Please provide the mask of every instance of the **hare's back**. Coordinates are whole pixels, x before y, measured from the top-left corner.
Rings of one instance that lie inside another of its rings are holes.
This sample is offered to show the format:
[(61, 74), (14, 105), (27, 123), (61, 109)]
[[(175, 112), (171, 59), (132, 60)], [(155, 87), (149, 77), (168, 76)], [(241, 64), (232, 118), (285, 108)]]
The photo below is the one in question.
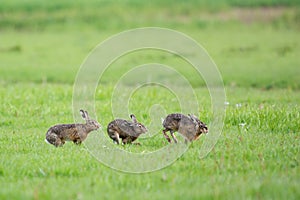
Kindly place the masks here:
[(65, 139), (76, 137), (78, 130), (77, 132), (76, 124), (58, 124), (60, 125), (56, 125), (50, 128), (48, 132), (49, 134), (49, 132), (57, 134), (60, 138), (67, 138)]
[(186, 117), (182, 114), (178, 113), (172, 113), (174, 114), (169, 114), (165, 119), (163, 122), (163, 126), (168, 129), (175, 130), (177, 130), (179, 125), (179, 123), (182, 119), (182, 118)]
[(165, 118), (169, 120), (174, 120), (178, 121), (182, 119), (185, 115), (184, 115), (180, 113), (174, 113), (170, 114)]
[(134, 128), (134, 123), (123, 119), (117, 119), (113, 121), (108, 125), (108, 126), (107, 130), (109, 134), (115, 132), (117, 132), (118, 133), (120, 138), (127, 138), (128, 136), (137, 137)]

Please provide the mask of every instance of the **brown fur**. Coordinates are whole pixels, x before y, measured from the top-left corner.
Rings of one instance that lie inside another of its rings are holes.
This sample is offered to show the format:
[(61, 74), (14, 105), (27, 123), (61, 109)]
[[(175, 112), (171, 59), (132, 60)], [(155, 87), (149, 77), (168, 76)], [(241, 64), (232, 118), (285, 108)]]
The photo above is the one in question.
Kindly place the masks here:
[(109, 123), (107, 127), (107, 132), (109, 136), (112, 140), (118, 144), (119, 144), (119, 139), (122, 139), (122, 143), (124, 144), (128, 144), (131, 143), (137, 139), (142, 133), (146, 133), (147, 131), (146, 127), (142, 124), (138, 122), (137, 121), (134, 115), (131, 115), (132, 121), (132, 122), (122, 119), (116, 119)]
[(61, 124), (53, 126), (47, 131), (46, 136), (46, 141), (53, 145), (57, 147), (59, 146), (63, 146), (66, 140), (67, 141), (72, 141), (76, 144), (81, 144), (81, 142), (85, 140), (90, 132), (94, 130), (96, 130), (101, 127), (100, 126), (98, 122), (94, 120), (89, 119), (88, 114), (86, 111), (81, 111), (82, 117), (86, 120), (86, 124)]
[(208, 129), (206, 125), (193, 115), (186, 116), (182, 114), (178, 113), (172, 113), (174, 114), (170, 114), (164, 119), (163, 124), (164, 129), (163, 130), (163, 134), (166, 139), (170, 144), (171, 140), (170, 137), (165, 133), (169, 131), (175, 143), (177, 143), (178, 142), (176, 136), (175, 138), (174, 132), (178, 132), (184, 136), (186, 142), (196, 140), (203, 133), (207, 133)]

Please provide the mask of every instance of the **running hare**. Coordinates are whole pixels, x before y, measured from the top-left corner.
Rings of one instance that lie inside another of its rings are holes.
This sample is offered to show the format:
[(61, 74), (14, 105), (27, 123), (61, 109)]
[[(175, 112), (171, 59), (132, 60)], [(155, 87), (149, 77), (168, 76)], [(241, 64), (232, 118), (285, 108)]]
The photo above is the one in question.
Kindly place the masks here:
[(86, 122), (85, 124), (61, 124), (53, 126), (47, 131), (46, 136), (46, 142), (47, 142), (57, 147), (59, 146), (63, 146), (66, 140), (67, 141), (72, 141), (76, 144), (81, 144), (81, 142), (85, 140), (90, 132), (96, 130), (101, 127), (100, 126), (100, 125), (97, 121), (90, 119), (87, 111), (80, 110), (82, 117)]
[(109, 123), (107, 127), (107, 132), (109, 136), (112, 140), (118, 144), (120, 143), (120, 138), (122, 139), (122, 143), (125, 144), (131, 143), (137, 139), (140, 135), (140, 134), (145, 133), (147, 132), (147, 128), (142, 124), (137, 121), (135, 115), (131, 114), (130, 116), (133, 122), (122, 119), (116, 119)]
[(164, 129), (163, 130), (164, 137), (166, 138), (169, 143), (171, 143), (171, 139), (170, 138), (165, 132), (170, 131), (170, 133), (175, 143), (178, 143), (177, 139), (173, 133), (177, 131), (185, 137), (185, 142), (196, 140), (203, 133), (207, 133), (208, 129), (205, 123), (201, 122), (198, 118), (193, 115), (190, 115), (186, 116), (182, 114), (178, 113), (172, 113), (174, 114), (170, 114), (164, 119), (163, 124)]

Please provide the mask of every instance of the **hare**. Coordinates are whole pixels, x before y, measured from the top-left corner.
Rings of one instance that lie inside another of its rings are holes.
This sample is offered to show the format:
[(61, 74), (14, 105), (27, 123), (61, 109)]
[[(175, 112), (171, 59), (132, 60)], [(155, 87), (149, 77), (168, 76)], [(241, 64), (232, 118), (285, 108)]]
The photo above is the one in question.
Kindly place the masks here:
[[(118, 144), (120, 144), (120, 138), (122, 139), (122, 143), (125, 144), (129, 144), (136, 140), (140, 135), (141, 134), (145, 133), (148, 131), (146, 127), (142, 124), (137, 121), (135, 115), (131, 114), (130, 117), (132, 120), (132, 122), (122, 119), (116, 119), (109, 123), (107, 127), (107, 132), (109, 136), (112, 140)], [(138, 144), (140, 143), (135, 143)]]
[(163, 134), (169, 143), (171, 143), (171, 139), (170, 138), (165, 132), (170, 131), (170, 133), (175, 143), (179, 142), (178, 141), (174, 134), (174, 132), (178, 131), (180, 133), (185, 137), (185, 143), (190, 142), (197, 139), (203, 133), (208, 133), (208, 129), (205, 123), (201, 122), (198, 118), (193, 115), (190, 115), (186, 116), (182, 114), (178, 113), (172, 113), (174, 114), (170, 114), (164, 119), (163, 124), (164, 129), (163, 130)]
[(59, 146), (63, 146), (66, 140), (67, 141), (72, 141), (76, 144), (81, 144), (81, 142), (85, 140), (90, 132), (96, 130), (100, 128), (100, 124), (95, 120), (90, 119), (87, 111), (80, 110), (82, 117), (86, 122), (85, 124), (61, 124), (53, 126), (47, 131), (46, 136), (46, 142), (47, 142), (57, 147)]

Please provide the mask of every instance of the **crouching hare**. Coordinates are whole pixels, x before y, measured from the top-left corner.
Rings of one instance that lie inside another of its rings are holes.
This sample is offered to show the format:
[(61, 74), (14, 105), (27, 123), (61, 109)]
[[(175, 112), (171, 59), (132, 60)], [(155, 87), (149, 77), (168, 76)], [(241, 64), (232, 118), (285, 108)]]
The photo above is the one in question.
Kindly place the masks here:
[(59, 146), (63, 146), (66, 140), (67, 141), (72, 141), (76, 144), (81, 144), (81, 142), (85, 140), (90, 132), (96, 130), (100, 128), (100, 124), (95, 120), (90, 119), (87, 111), (80, 110), (82, 117), (86, 122), (85, 124), (61, 124), (53, 126), (47, 131), (46, 136), (46, 142), (47, 142), (57, 147)]
[[(109, 136), (112, 140), (118, 144), (120, 143), (120, 137), (122, 140), (122, 144), (127, 144), (131, 143), (137, 139), (140, 135), (147, 132), (147, 128), (142, 124), (138, 122), (135, 116), (136, 115), (131, 114), (130, 116), (133, 122), (122, 119), (116, 119), (109, 123), (107, 127), (107, 132)], [(136, 143), (134, 144), (138, 144), (140, 143)]]
[(199, 138), (199, 136), (203, 133), (208, 133), (208, 128), (205, 123), (201, 122), (196, 116), (192, 115), (185, 116), (185, 115), (178, 113), (172, 113), (174, 114), (170, 114), (164, 119), (163, 124), (164, 129), (163, 130), (163, 134), (169, 143), (171, 143), (170, 137), (165, 133), (169, 131), (175, 143), (179, 142), (178, 141), (174, 134), (174, 132), (178, 132), (183, 135), (185, 139), (185, 143), (190, 142)]

